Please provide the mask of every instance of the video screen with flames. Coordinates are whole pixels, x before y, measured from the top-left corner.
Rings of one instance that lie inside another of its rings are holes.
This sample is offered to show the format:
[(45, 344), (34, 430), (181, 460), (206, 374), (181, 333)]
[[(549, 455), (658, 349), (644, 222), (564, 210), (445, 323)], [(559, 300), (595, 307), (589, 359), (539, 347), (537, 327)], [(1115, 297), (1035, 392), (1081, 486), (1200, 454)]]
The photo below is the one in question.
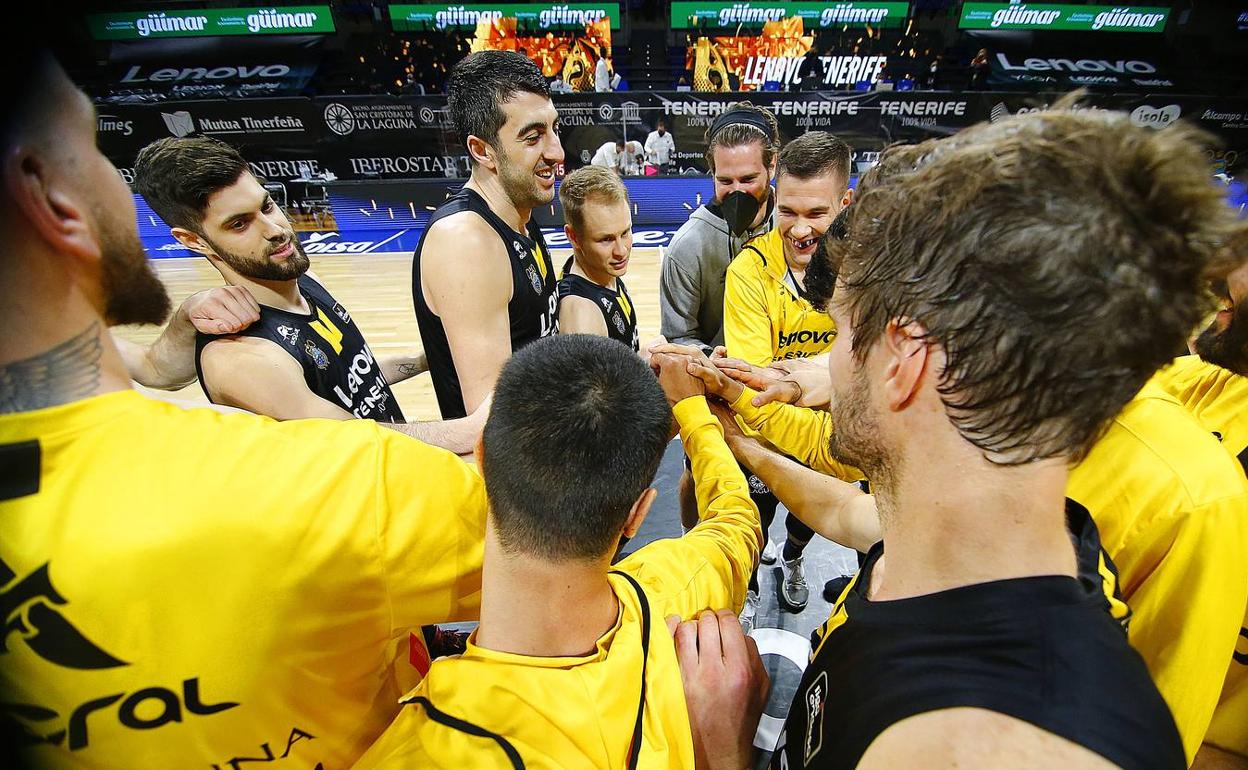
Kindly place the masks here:
[(612, 72), (610, 19), (605, 18), (585, 25), (583, 32), (546, 33), (537, 37), (519, 37), (517, 31), (517, 21), (514, 17), (479, 21), (471, 42), (471, 51), (496, 50), (524, 51), (541, 68), (543, 75), (549, 78), (557, 75), (575, 91), (594, 91), (595, 68), (600, 55), (605, 57)]
[(790, 59), (803, 57), (811, 48), (814, 38), (805, 34), (803, 20), (795, 16), (790, 18), (765, 23), (761, 34), (756, 36), (702, 36), (687, 48), (686, 67), (693, 72), (692, 90), (719, 92), (756, 90), (759, 86), (756, 78), (750, 76), (750, 69), (755, 63), (781, 57)]

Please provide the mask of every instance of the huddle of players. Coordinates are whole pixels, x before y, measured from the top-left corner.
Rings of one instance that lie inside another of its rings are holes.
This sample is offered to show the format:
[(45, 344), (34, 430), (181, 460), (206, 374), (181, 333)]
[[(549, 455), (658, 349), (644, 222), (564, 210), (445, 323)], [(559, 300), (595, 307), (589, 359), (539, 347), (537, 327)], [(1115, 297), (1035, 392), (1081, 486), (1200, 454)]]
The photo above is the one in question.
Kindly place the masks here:
[[(1213, 259), (1230, 216), (1200, 170), (1199, 138), (1182, 129), (1151, 134), (1113, 117), (1055, 111), (973, 129), (948, 140), (890, 152), (845, 219), (848, 239), (831, 242), (809, 220), (836, 214), (788, 207), (777, 191), (778, 243), (759, 241), (748, 261), (803, 299), (828, 302), (838, 329), (825, 378), (831, 414), (778, 403), (761, 407), (731, 377), (767, 379), (762, 363), (715, 361), (690, 346), (657, 347), (648, 368), (624, 347), (592, 337), (547, 338), (565, 321), (588, 333), (619, 330), (610, 313), (628, 314), (626, 201), (588, 194), (568, 217), (577, 256), (558, 315), (553, 265), (527, 214), (553, 197), (553, 167), (562, 159), (553, 110), (537, 70), (504, 53), (469, 56), (452, 75), (451, 110), (475, 162), (472, 181), (437, 213), (416, 253), (412, 289), (443, 416), (473, 418), (494, 394), (477, 455), (484, 483), (451, 456), (362, 421), (277, 423), (147, 402), (133, 394), (103, 323), (161, 321), (168, 308), (135, 240), (130, 198), (93, 145), (90, 107), (54, 69), (7, 130), (9, 218), (3, 271), (6, 313), (29, 312), (38, 332), (0, 349), (3, 449), (22, 471), (6, 484), (0, 507), (15, 525), (2, 553), (19, 614), (0, 673), (10, 711), (37, 761), (179, 765), (191, 758), (224, 766), (264, 753), (345, 767), (393, 720), (399, 693), (407, 705), (357, 766), (744, 766), (759, 710), (757, 654), (735, 621), (761, 546), (758, 512), (730, 448), (822, 532), (870, 547), (865, 568), (837, 605), (795, 699), (776, 767), (933, 763), (1177, 766), (1185, 758), (1171, 716), (1111, 613), (1121, 610), (1091, 516), (1065, 499), (1067, 460), (1081, 458), (1197, 321), (1202, 280), (1228, 271)], [(257, 191), (209, 217), (220, 187), (203, 190), (191, 228), (223, 274), (274, 292), (262, 309), (233, 292), (204, 315), (233, 315), (240, 325), (287, 301), (288, 328), (255, 343), (267, 365), (312, 384), (336, 337), (345, 348), (350, 318), (305, 272), (257, 277), (238, 265), (297, 266), (297, 240)], [(640, 527), (674, 413), (690, 461), (700, 520), (685, 537), (651, 544), (612, 567), (617, 542)], [(481, 623), (462, 656), (415, 666), (417, 625), (476, 617)], [(1202, 416), (1228, 414), (1224, 437), (1243, 434), (1225, 403), (1240, 382), (1188, 363), (1182, 381)], [(214, 228), (267, 231), (263, 252), (239, 255)], [(871, 477), (873, 500), (809, 468)], [(725, 402), (744, 422), (808, 469), (764, 449), (727, 415)], [(1244, 554), (1242, 515), (1219, 532), (1225, 550)], [(1240, 751), (1232, 710), (1245, 693), (1227, 689), (1229, 750)], [(1244, 512), (1243, 475), (1226, 488), (1227, 511)], [(135, 497), (136, 478), (160, 478), (169, 488)], [(823, 496), (824, 512), (802, 507), (804, 486)], [(1166, 626), (1135, 611), (1131, 633)], [(367, 388), (376, 406), (388, 375), (380, 370)], [(1243, 268), (1228, 283), (1231, 298), (1244, 296)], [(247, 406), (224, 385), (209, 396)], [(203, 375), (215, 341), (197, 346)], [(1123, 590), (1145, 584), (1153, 558)], [(141, 362), (164, 364), (159, 341)], [(1195, 514), (1169, 524), (1181, 539)], [(494, 367), (474, 353), (495, 343)]]

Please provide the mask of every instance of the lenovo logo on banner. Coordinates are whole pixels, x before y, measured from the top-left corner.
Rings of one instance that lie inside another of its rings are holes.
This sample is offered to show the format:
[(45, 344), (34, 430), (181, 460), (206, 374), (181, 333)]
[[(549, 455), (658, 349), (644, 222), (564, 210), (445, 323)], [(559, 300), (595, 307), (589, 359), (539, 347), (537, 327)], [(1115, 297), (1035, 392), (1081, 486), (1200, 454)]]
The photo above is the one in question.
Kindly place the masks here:
[(1137, 60), (1122, 60), (1070, 59), (1056, 58), (1052, 59), (1032, 58), (1024, 59), (1021, 64), (1012, 64), (1005, 53), (997, 53), (996, 58), (1002, 69), (1008, 72), (1062, 72), (1091, 73), (1152, 74), (1157, 72), (1156, 67), (1148, 62)]
[(200, 67), (191, 67), (179, 69), (171, 68), (158, 69), (145, 75), (140, 64), (132, 66), (119, 82), (126, 83), (194, 81), (211, 80), (242, 80), (258, 78), (283, 78), (291, 72), (290, 66), (279, 64), (269, 65), (241, 66), (225, 66), (212, 68)]

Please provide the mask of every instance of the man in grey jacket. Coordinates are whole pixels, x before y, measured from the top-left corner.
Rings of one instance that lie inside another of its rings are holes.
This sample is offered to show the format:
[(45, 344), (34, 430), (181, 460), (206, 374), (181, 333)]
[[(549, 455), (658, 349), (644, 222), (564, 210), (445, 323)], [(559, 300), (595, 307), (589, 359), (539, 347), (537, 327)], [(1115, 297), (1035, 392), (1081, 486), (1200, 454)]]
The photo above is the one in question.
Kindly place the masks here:
[(723, 342), (722, 318), (725, 275), (728, 265), (749, 239), (769, 231), (774, 225), (774, 203), (770, 181), (774, 173), (779, 141), (777, 121), (771, 113), (744, 100), (728, 107), (707, 131), (707, 160), (714, 182), (714, 200), (698, 208), (678, 231), (665, 251), (660, 280), (661, 334), (672, 342), (700, 347), (707, 351)]
[[(661, 333), (670, 342), (698, 347), (709, 354), (715, 346), (724, 345), (723, 324), (725, 275), (729, 264), (749, 239), (767, 232), (774, 226), (774, 197), (770, 183), (774, 174), (780, 141), (777, 121), (770, 112), (745, 100), (729, 106), (708, 129), (706, 157), (714, 182), (714, 200), (697, 208), (675, 235), (665, 251), (660, 280)], [(697, 505), (688, 467), (678, 485), (682, 523), (688, 529), (697, 523)]]

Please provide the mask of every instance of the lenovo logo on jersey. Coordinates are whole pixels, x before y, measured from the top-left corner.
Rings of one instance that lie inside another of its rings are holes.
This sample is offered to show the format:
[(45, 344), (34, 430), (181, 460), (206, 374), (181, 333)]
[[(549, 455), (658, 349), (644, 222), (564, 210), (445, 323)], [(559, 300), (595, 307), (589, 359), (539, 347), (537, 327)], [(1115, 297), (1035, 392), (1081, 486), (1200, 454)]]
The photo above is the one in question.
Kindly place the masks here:
[(800, 330), (788, 334), (780, 333), (778, 339), (779, 347), (783, 348), (790, 345), (807, 343), (830, 344), (835, 335), (834, 331), (815, 332), (808, 330)]

